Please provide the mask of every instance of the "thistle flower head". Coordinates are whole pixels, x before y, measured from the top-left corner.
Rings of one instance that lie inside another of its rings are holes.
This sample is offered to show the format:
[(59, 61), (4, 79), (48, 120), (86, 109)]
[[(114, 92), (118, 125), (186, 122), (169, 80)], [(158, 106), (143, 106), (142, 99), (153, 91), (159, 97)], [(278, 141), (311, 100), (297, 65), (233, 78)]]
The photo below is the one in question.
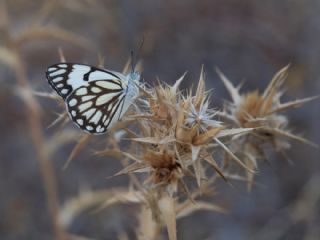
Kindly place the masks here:
[[(319, 97), (312, 97), (283, 103), (279, 100), (283, 94), (282, 87), (288, 75), (288, 65), (276, 73), (275, 75), (265, 90), (261, 93), (258, 91), (254, 91), (244, 94), (240, 94), (240, 87), (236, 87), (218, 70), (220, 76), (231, 96), (233, 102), (225, 104), (224, 111), (219, 114), (232, 122), (230, 123), (245, 128), (254, 128), (251, 134), (239, 139), (235, 146), (234, 152), (242, 157), (247, 166), (257, 168), (257, 159), (265, 159), (264, 146), (265, 143), (272, 145), (274, 149), (280, 152), (289, 148), (290, 144), (289, 140), (296, 140), (313, 145), (315, 145), (307, 140), (290, 132), (288, 128), (288, 119), (282, 112), (290, 108), (298, 107), (307, 102), (314, 100)], [(251, 187), (253, 178), (252, 173), (247, 172), (249, 187)]]
[(144, 100), (144, 107), (143, 114), (135, 117), (143, 120), (138, 122), (140, 123), (140, 137), (133, 140), (140, 142), (147, 151), (142, 157), (145, 164), (151, 166), (151, 171), (147, 183), (151, 182), (161, 186), (173, 184), (175, 190), (179, 179), (183, 177), (185, 173), (189, 171), (189, 168), (193, 161), (197, 160), (198, 156), (193, 153), (194, 146), (200, 149), (197, 152), (209, 142), (209, 140), (221, 130), (221, 125), (219, 121), (214, 120), (215, 112), (209, 108), (209, 103), (207, 93), (205, 92), (204, 85), (203, 73), (201, 73), (198, 89), (194, 96), (189, 95), (185, 96), (177, 89), (183, 78), (181, 78), (172, 86), (161, 84), (153, 89), (146, 90), (148, 95)]
[(217, 112), (211, 109), (208, 109), (209, 105), (209, 100), (205, 99), (204, 100), (201, 104), (199, 109), (195, 109), (197, 108), (192, 104), (191, 103), (191, 108), (189, 112), (187, 112), (186, 120), (185, 120), (187, 125), (192, 127), (193, 126), (198, 125), (201, 131), (203, 132), (209, 129), (214, 128), (220, 127), (222, 126), (220, 121), (215, 120), (214, 117), (216, 116)]
[[(136, 123), (137, 129), (131, 133), (132, 137), (128, 139), (134, 148), (120, 153), (132, 160), (132, 163), (117, 174), (139, 172), (145, 172), (147, 176), (144, 181), (144, 185), (149, 189), (153, 189), (160, 192), (164, 190), (172, 195), (179, 190), (178, 186), (184, 186), (183, 191), (188, 192), (184, 183), (184, 177), (189, 176), (195, 178), (199, 188), (204, 180), (217, 174), (224, 178), (223, 173), (213, 155), (212, 143), (216, 141), (228, 152), (228, 148), (221, 142), (217, 138), (221, 136), (231, 136), (248, 130), (238, 129), (224, 129), (222, 122), (216, 120), (217, 111), (210, 108), (210, 100), (208, 92), (205, 88), (204, 79), (204, 73), (202, 69), (196, 91), (193, 95), (191, 90), (186, 94), (178, 89), (184, 75), (172, 85), (161, 83), (152, 88), (143, 87), (142, 95), (140, 97), (135, 112), (127, 116), (131, 121)], [(232, 158), (239, 163), (242, 167), (246, 167), (234, 154)], [(212, 168), (214, 172), (208, 173), (208, 165)]]
[(280, 99), (283, 94), (282, 87), (288, 75), (288, 65), (275, 74), (275, 75), (267, 87), (264, 92), (255, 91), (244, 94), (239, 94), (240, 87), (234, 87), (231, 83), (219, 70), (218, 73), (226, 86), (232, 98), (232, 103), (226, 104), (223, 115), (234, 122), (236, 124), (241, 127), (245, 127), (256, 128), (255, 134), (257, 134), (261, 137), (270, 136), (274, 138), (285, 137), (289, 137), (298, 140), (298, 137), (294, 137), (287, 128), (288, 126), (288, 119), (282, 112), (290, 108), (298, 107), (307, 102), (314, 100), (319, 97), (312, 97), (293, 101), (285, 103), (281, 103)]

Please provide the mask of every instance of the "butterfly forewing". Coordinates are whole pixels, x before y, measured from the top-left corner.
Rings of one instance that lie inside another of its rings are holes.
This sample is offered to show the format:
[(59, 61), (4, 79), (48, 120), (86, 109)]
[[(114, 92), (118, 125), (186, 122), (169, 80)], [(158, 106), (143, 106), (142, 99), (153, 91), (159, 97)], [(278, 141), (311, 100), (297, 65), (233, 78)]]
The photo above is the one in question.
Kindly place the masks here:
[(50, 66), (47, 70), (46, 75), (49, 83), (56, 92), (65, 99), (71, 92), (80, 87), (92, 81), (101, 80), (121, 80), (119, 76), (118, 76), (113, 72), (100, 69), (90, 66), (81, 64), (65, 63), (61, 63)]

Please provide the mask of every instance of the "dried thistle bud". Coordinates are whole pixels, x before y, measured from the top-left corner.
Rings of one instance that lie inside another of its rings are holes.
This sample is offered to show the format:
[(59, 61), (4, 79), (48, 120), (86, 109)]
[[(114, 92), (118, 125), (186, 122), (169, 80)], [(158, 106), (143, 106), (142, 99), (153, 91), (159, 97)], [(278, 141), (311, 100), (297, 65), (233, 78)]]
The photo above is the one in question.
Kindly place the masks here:
[[(217, 71), (230, 94), (232, 102), (225, 105), (224, 111), (218, 114), (225, 118), (230, 120), (233, 125), (244, 128), (254, 128), (255, 130), (250, 134), (241, 138), (233, 144), (233, 151), (242, 156), (246, 165), (250, 168), (257, 168), (257, 159), (265, 159), (264, 146), (265, 143), (270, 144), (277, 151), (282, 152), (290, 147), (289, 140), (296, 140), (314, 145), (314, 144), (307, 140), (290, 132), (288, 128), (289, 120), (282, 112), (287, 109), (297, 107), (307, 102), (314, 100), (319, 97), (314, 97), (306, 98), (285, 103), (281, 103), (280, 98), (283, 94), (282, 87), (288, 75), (288, 65), (275, 74), (275, 75), (265, 90), (261, 94), (258, 90), (243, 94), (239, 94), (240, 87), (235, 87), (218, 69)], [(253, 179), (252, 173), (247, 172), (249, 187), (251, 187)]]
[(130, 165), (125, 169), (131, 172), (145, 172), (148, 176), (144, 183), (147, 188), (152, 187), (152, 189), (164, 189), (173, 194), (178, 191), (178, 186), (180, 182), (183, 186), (183, 179), (186, 175), (195, 177), (199, 188), (202, 181), (207, 178), (207, 165), (211, 166), (214, 171), (220, 176), (224, 177), (221, 169), (216, 161), (211, 156), (216, 149), (212, 148), (212, 143), (219, 141), (215, 148), (220, 147), (232, 155), (232, 159), (245, 168), (248, 168), (217, 138), (231, 136), (247, 131), (247, 129), (225, 129), (220, 121), (216, 120), (217, 112), (209, 107), (210, 103), (209, 92), (205, 90), (204, 73), (202, 69), (196, 92), (193, 96), (192, 89), (185, 94), (177, 88), (183, 79), (183, 75), (173, 86), (167, 84), (161, 83), (154, 87), (141, 91), (147, 93), (140, 97), (140, 105), (137, 105), (137, 110), (135, 114), (129, 116), (132, 121), (137, 123), (139, 127), (131, 140), (132, 151), (123, 154), (133, 160), (133, 164)]

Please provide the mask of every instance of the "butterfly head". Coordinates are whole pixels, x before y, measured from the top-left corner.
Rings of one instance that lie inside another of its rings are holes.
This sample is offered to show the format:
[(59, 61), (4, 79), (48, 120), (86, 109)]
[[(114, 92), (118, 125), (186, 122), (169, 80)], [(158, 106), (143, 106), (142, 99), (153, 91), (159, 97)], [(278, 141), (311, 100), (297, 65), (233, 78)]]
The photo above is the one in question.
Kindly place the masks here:
[(138, 83), (140, 79), (140, 73), (135, 71), (133, 71), (128, 74), (129, 81), (136, 83)]
[(135, 70), (136, 64), (137, 66), (137, 61), (136, 61), (138, 58), (141, 48), (143, 44), (143, 40), (142, 43), (139, 48), (138, 54), (135, 59), (134, 54), (132, 49), (131, 51), (131, 71), (128, 75), (129, 82), (130, 81), (136, 83), (136, 84), (139, 83), (140, 77), (140, 73)]

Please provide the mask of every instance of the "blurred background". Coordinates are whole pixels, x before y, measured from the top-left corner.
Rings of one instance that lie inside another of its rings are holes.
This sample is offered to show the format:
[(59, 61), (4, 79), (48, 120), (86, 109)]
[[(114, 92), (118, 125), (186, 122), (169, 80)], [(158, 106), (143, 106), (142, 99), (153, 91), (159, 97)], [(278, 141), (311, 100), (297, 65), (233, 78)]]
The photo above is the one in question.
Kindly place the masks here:
[[(84, 189), (98, 190), (127, 185), (127, 177), (120, 177), (107, 180), (106, 178), (121, 169), (121, 165), (115, 160), (102, 157), (92, 157), (92, 150), (97, 146), (93, 143), (82, 151), (65, 171), (62, 168), (76, 142), (66, 144), (47, 160), (54, 171), (55, 179), (47, 172), (44, 179), (41, 175), (42, 162), (37, 159), (48, 157), (37, 151), (34, 145), (41, 144), (62, 129), (58, 127), (48, 128), (62, 108), (56, 102), (43, 98), (32, 98), (20, 91), (23, 86), (42, 92), (52, 92), (43, 74), (49, 65), (59, 62), (58, 48), (62, 50), (67, 61), (98, 65), (99, 59), (104, 58), (106, 68), (120, 72), (130, 56), (130, 50), (136, 50), (144, 37), (140, 58), (143, 62), (143, 79), (150, 84), (159, 79), (172, 83), (184, 73), (188, 71), (182, 87), (187, 88), (197, 83), (202, 63), (205, 67), (207, 88), (213, 88), (213, 102), (215, 107), (220, 108), (224, 99), (230, 99), (225, 88), (215, 72), (214, 67), (219, 67), (234, 84), (244, 81), (243, 91), (265, 88), (276, 71), (291, 62), (290, 74), (286, 86), (285, 101), (320, 94), (320, 0), (270, 0), (266, 1), (244, 0), (180, 0), (176, 1), (124, 0), (117, 1), (81, 0), (56, 1), (42, 0), (0, 0), (0, 126), (1, 130), (0, 147), (0, 239), (8, 240), (19, 239), (53, 239), (52, 229), (43, 179), (54, 180), (60, 205)], [(299, 239), (312, 240), (320, 239), (320, 150), (293, 141), (291, 150), (286, 153), (293, 164), (289, 164), (285, 157), (272, 154), (270, 163), (260, 163), (260, 171), (255, 180), (261, 184), (248, 193), (245, 184), (236, 184), (233, 188), (226, 184), (218, 185), (218, 194), (213, 201), (227, 205), (230, 210), (228, 214), (215, 213), (202, 211), (178, 221), (178, 239), (213, 239), (218, 240), (241, 239)], [(94, 214), (88, 212), (79, 216), (68, 229), (70, 233), (94, 239), (115, 239), (121, 232), (127, 232), (130, 237), (135, 230), (134, 206), (116, 206)], [(320, 116), (319, 100), (288, 112), (292, 130), (319, 144), (320, 140), (319, 120)], [(30, 111), (34, 113), (35, 119), (30, 118)], [(97, 137), (100, 141), (104, 141), (104, 137)], [(163, 239), (167, 239), (164, 231)]]

